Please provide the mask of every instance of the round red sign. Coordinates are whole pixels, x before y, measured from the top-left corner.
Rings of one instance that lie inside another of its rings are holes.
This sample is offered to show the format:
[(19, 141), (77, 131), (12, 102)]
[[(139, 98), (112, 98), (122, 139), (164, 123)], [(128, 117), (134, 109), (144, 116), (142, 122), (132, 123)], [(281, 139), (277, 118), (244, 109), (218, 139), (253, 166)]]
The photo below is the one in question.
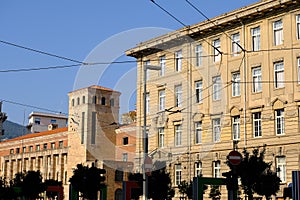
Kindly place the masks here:
[(242, 159), (242, 155), (237, 151), (232, 151), (228, 154), (227, 158), (229, 162), (233, 165), (239, 165), (241, 163)]

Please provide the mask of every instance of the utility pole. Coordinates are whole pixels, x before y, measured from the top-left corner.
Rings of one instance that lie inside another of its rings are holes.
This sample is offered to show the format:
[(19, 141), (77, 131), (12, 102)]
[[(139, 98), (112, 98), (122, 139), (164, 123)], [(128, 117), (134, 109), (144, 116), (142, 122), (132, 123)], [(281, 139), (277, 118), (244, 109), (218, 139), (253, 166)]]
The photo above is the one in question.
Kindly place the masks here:
[(7, 117), (6, 113), (2, 112), (2, 101), (0, 101), (0, 135), (3, 136), (4, 134), (3, 126), (3, 122), (7, 119)]

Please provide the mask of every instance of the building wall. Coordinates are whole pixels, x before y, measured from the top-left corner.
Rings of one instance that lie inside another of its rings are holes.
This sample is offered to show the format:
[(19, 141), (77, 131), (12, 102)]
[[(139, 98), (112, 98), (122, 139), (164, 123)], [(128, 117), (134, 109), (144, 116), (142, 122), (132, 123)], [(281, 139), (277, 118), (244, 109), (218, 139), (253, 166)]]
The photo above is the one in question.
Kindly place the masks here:
[[(227, 154), (233, 149), (233, 118), (239, 116), (240, 120), (239, 124), (240, 136), (237, 140), (240, 152), (244, 146), (250, 151), (255, 147), (267, 144), (266, 161), (273, 161), (274, 171), (278, 162), (276, 158), (280, 156), (285, 158), (286, 172), (286, 181), (282, 182), (282, 187), (286, 186), (291, 181), (291, 170), (299, 170), (300, 141), (299, 132), (299, 66), (298, 62), (300, 41), (297, 35), (300, 31), (297, 27), (296, 17), (300, 14), (299, 3), (292, 1), (277, 2), (269, 0), (245, 7), (192, 26), (183, 28), (167, 35), (141, 43), (138, 47), (128, 50), (127, 54), (138, 59), (137, 100), (137, 127), (140, 127), (137, 133), (136, 164), (141, 168), (143, 147), (142, 143), (143, 111), (143, 68), (141, 64), (150, 59), (150, 65), (160, 65), (160, 58), (165, 55), (166, 61), (165, 76), (160, 76), (157, 71), (148, 71), (147, 91), (150, 95), (150, 111), (147, 115), (147, 127), (149, 127), (149, 152), (156, 159), (156, 152), (162, 151), (166, 152), (165, 157), (159, 158), (171, 163), (169, 168), (173, 181), (173, 186), (176, 187), (175, 174), (175, 167), (181, 164), (181, 180), (190, 180), (195, 174), (195, 163), (202, 162), (202, 174), (209, 177), (213, 176), (213, 166), (216, 161), (220, 161), (220, 173), (230, 170), (225, 163)], [(275, 45), (273, 25), (278, 19), (282, 21), (283, 39), (282, 44)], [(262, 89), (258, 92), (253, 91), (254, 83), (253, 72), (255, 67), (261, 67), (261, 81)], [(276, 114), (277, 110), (284, 110), (284, 132), (280, 134), (276, 133)], [(275, 69), (274, 65), (283, 61), (284, 69), (283, 82), (278, 81), (277, 84), (283, 84), (283, 87), (276, 87)], [(260, 47), (259, 51), (253, 51), (253, 43), (251, 31), (256, 27), (260, 27)], [(239, 33), (240, 46), (247, 51), (241, 51), (237, 53), (232, 52), (232, 35)], [(254, 131), (254, 113), (260, 113), (262, 135), (256, 137)], [(235, 82), (231, 80), (238, 71), (240, 75), (240, 95), (233, 96), (232, 89)], [(218, 61), (215, 60), (213, 43), (216, 39), (220, 39), (220, 50), (223, 54)], [(202, 101), (197, 103), (195, 81), (202, 81)], [(214, 141), (214, 120), (220, 119), (220, 140)], [(201, 122), (201, 142), (195, 143), (195, 122)], [(197, 67), (195, 49), (197, 45), (202, 45), (202, 63)], [(176, 71), (176, 53), (182, 49), (182, 71)], [(182, 89), (182, 106), (176, 106), (176, 88), (180, 84)], [(165, 90), (165, 109), (159, 111), (159, 94), (160, 90)], [(175, 129), (180, 124), (182, 128), (181, 144), (176, 145)], [(164, 127), (164, 146), (159, 148), (159, 130)], [(220, 76), (220, 85), (213, 84), (215, 76)], [(221, 92), (218, 100), (213, 99), (216, 90)], [(278, 196), (282, 196), (282, 189)]]
[(48, 129), (48, 125), (53, 124), (57, 125), (57, 129), (58, 128), (66, 127), (67, 123), (67, 118), (65, 115), (59, 114), (42, 113), (36, 112), (32, 112), (29, 117), (29, 121), (28, 126), (30, 130), (31, 133), (47, 131)]

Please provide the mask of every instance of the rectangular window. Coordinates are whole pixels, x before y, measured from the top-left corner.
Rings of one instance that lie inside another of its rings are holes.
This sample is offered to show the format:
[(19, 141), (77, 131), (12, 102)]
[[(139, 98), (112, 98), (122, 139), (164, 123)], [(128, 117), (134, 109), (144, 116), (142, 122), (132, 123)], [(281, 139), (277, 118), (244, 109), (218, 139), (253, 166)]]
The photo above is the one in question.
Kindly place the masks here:
[(299, 41), (300, 37), (300, 15), (297, 15), (296, 18), (296, 24), (297, 38)]
[[(149, 70), (146, 70), (146, 74), (143, 74), (146, 76), (146, 80), (149, 80), (150, 77)], [(150, 60), (146, 60), (148, 61), (144, 61), (144, 67), (148, 65), (150, 65)]]
[(148, 93), (146, 93), (146, 113), (149, 114), (150, 112), (150, 94)]
[(57, 120), (55, 119), (51, 119), (50, 123), (52, 124), (56, 124), (57, 122)]
[(32, 152), (33, 150), (33, 146), (29, 146), (29, 152)]
[(36, 145), (36, 151), (40, 151), (40, 145)]
[(195, 84), (196, 101), (196, 103), (201, 103), (202, 101), (202, 96), (203, 88), (202, 81), (196, 81)]
[(284, 66), (283, 62), (279, 62), (274, 64), (274, 76), (275, 88), (280, 88), (284, 87)]
[(164, 128), (158, 128), (158, 145), (160, 148), (164, 147)]
[(262, 131), (261, 112), (259, 112), (251, 114), (253, 115), (253, 133), (254, 137), (261, 137), (262, 135)]
[(200, 122), (195, 122), (195, 144), (200, 144), (202, 141), (202, 122), (198, 121)]
[(81, 123), (81, 144), (84, 144), (85, 140), (84, 142), (85, 138), (85, 112), (82, 112)]
[(16, 152), (17, 154), (20, 153), (20, 148), (16, 148)]
[(275, 47), (276, 45), (280, 45), (283, 44), (283, 25), (282, 20), (277, 20), (279, 21), (275, 21), (273, 24), (274, 41), (274, 43)]
[(252, 51), (259, 51), (260, 49), (260, 27), (256, 27), (256, 28), (251, 29), (252, 45)]
[(10, 149), (10, 154), (14, 154), (14, 149)]
[(182, 142), (181, 144), (182, 140), (181, 142), (182, 136), (182, 125), (175, 125), (175, 146), (181, 146)]
[(180, 51), (176, 51), (175, 54), (175, 69), (178, 73), (179, 72), (182, 70), (182, 50), (178, 50)]
[(26, 151), (26, 147), (23, 147), (22, 152), (25, 153)]
[(92, 125), (91, 130), (91, 144), (95, 144), (96, 138), (96, 114), (97, 114), (96, 112), (92, 112), (92, 122), (91, 127)]
[(195, 51), (196, 63), (195, 62), (196, 66), (201, 66), (202, 64), (202, 58), (203, 54), (202, 45), (200, 45), (202, 44), (198, 45), (195, 47)]
[(239, 44), (240, 46), (240, 34), (238, 33), (234, 34), (231, 36), (232, 45), (230, 46), (232, 46), (231, 49), (232, 47), (232, 52), (234, 56), (238, 55), (238, 54), (241, 50)]
[(181, 107), (182, 105), (182, 85), (177, 85), (179, 86), (175, 86), (175, 106), (177, 107)]
[(220, 165), (220, 161), (213, 161), (213, 177), (215, 178), (219, 178), (220, 176), (220, 172), (221, 166)]
[(254, 93), (258, 92), (261, 92), (262, 90), (262, 80), (261, 67), (255, 67), (257, 68), (253, 68), (252, 71), (253, 88), (253, 90)]
[(43, 144), (43, 149), (46, 150), (48, 146), (48, 144), (46, 143)]
[(286, 157), (282, 156), (278, 157), (276, 157), (276, 161), (277, 175), (280, 179), (282, 183), (286, 183)]
[(128, 160), (128, 154), (127, 153), (123, 153), (122, 156), (122, 161), (127, 162)]
[(220, 142), (221, 131), (221, 127), (220, 118), (217, 118), (212, 120), (213, 128), (213, 141), (216, 142)]
[(124, 137), (123, 140), (123, 145), (128, 145), (129, 141), (129, 138), (128, 137)]
[(219, 52), (221, 51), (220, 44), (220, 39), (217, 39), (213, 41), (213, 48), (214, 62), (219, 62), (221, 58), (221, 54)]
[(160, 90), (159, 93), (159, 111), (164, 111), (165, 109), (165, 90)]
[(51, 145), (51, 149), (55, 149), (55, 142), (52, 142)]
[(232, 118), (232, 136), (233, 140), (239, 140), (240, 138), (240, 116), (235, 116), (233, 117)]
[(196, 162), (195, 165), (195, 176), (201, 176), (202, 174), (202, 162), (198, 161), (200, 162)]
[(298, 68), (297, 66), (298, 70), (298, 84), (300, 84), (300, 58), (297, 58), (297, 62)]
[(59, 141), (59, 148), (63, 148), (63, 141)]
[(236, 72), (232, 74), (232, 96), (240, 96), (240, 72)]
[(39, 118), (35, 118), (34, 122), (37, 126), (38, 125), (41, 123), (41, 119)]
[(166, 57), (165, 56), (161, 56), (160, 59), (160, 64), (161, 70), (159, 71), (159, 75), (162, 76), (166, 75), (165, 74), (166, 66)]
[(181, 164), (175, 164), (175, 184), (176, 186), (180, 185), (181, 181), (181, 177), (182, 173)]
[(219, 76), (215, 76), (217, 77), (213, 77), (213, 101), (215, 101), (220, 100), (221, 96), (221, 77)]
[(284, 124), (284, 109), (277, 109), (279, 110), (275, 110), (275, 123), (276, 133), (277, 135), (281, 135), (284, 134), (285, 125)]

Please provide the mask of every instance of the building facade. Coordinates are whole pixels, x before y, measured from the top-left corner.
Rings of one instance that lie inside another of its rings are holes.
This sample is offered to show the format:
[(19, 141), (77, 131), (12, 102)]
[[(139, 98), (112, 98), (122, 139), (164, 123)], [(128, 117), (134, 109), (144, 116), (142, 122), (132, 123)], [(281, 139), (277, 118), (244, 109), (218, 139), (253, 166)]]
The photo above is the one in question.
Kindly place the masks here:
[[(32, 133), (43, 132), (48, 130), (49, 129), (48, 126), (50, 126), (52, 126), (54, 130), (56, 128), (60, 128), (68, 126), (67, 125), (67, 116), (63, 114), (56, 114), (37, 112), (31, 112), (29, 116), (29, 122), (27, 126), (28, 131)], [(51, 130), (52, 128), (50, 127)]]
[[(281, 189), (277, 196), (282, 196), (283, 189), (292, 181), (292, 170), (299, 170), (300, 162), (300, 138), (299, 128), (300, 82), (300, 7), (299, 1), (289, 0), (264, 0), (259, 2), (194, 25), (186, 27), (151, 40), (143, 42), (125, 53), (137, 59), (137, 128), (137, 136), (135, 165), (137, 170), (141, 170), (143, 159), (143, 122), (144, 110), (143, 100), (146, 100), (147, 129), (149, 137), (149, 153), (154, 160), (161, 160), (168, 163), (167, 167), (172, 177), (172, 184), (176, 189), (182, 180), (190, 180), (195, 176), (201, 174), (206, 177), (221, 177), (222, 172), (230, 170), (225, 163), (227, 154), (233, 149), (233, 141), (238, 142), (238, 151), (245, 147), (251, 152), (252, 148), (267, 145), (266, 161), (272, 161), (274, 170), (278, 169), (278, 175), (281, 180)], [(144, 75), (144, 67), (149, 64), (162, 67), (159, 72), (149, 70)], [(144, 76), (146, 76), (147, 92), (143, 93)], [(176, 197), (180, 198), (177, 192)]]
[[(12, 179), (16, 173), (32, 170), (40, 170), (44, 180), (51, 179), (62, 181), (64, 188), (64, 198), (69, 200), (69, 181), (77, 164), (81, 164), (91, 166), (94, 164), (98, 167), (107, 169), (106, 178), (106, 182), (108, 186), (114, 185), (115, 170), (117, 166), (111, 161), (115, 161), (116, 137), (115, 129), (118, 128), (119, 110), (119, 100), (120, 92), (107, 88), (96, 85), (73, 91), (69, 93), (69, 104), (68, 127), (60, 128), (52, 126), (46, 126), (52, 130), (24, 135), (20, 137), (0, 142), (0, 165), (1, 167), (0, 176)], [(108, 199), (114, 200), (115, 191), (108, 190)]]

